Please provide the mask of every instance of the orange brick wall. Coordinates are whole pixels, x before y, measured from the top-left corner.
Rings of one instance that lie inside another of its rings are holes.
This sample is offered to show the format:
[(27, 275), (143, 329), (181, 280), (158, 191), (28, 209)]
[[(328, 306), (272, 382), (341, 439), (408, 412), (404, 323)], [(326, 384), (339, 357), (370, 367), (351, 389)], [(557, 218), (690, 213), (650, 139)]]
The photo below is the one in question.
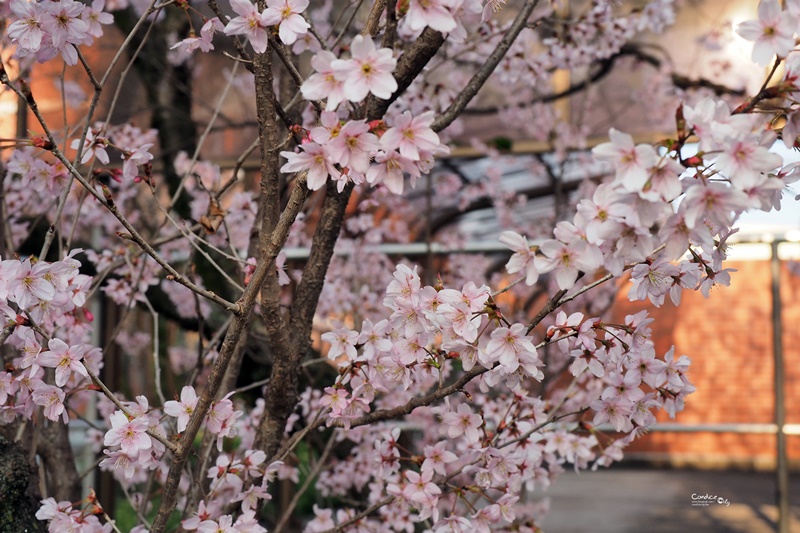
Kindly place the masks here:
[[(682, 305), (676, 308), (670, 302), (658, 309), (641, 302), (627, 302), (626, 290), (621, 292), (613, 310), (617, 319), (649, 307), (655, 320), (652, 325), (657, 352), (662, 355), (674, 343), (677, 355), (686, 354), (692, 359), (690, 378), (698, 390), (687, 399), (686, 410), (679, 414), (674, 422), (686, 424), (717, 423), (770, 423), (774, 420), (773, 351), (771, 316), (771, 277), (769, 261), (738, 261), (727, 265), (738, 270), (732, 274), (732, 286), (714, 289), (707, 300), (698, 292), (684, 292)], [(775, 435), (693, 433), (654, 433), (640, 439), (631, 446), (630, 452), (668, 454), (673, 461), (687, 459), (691, 462), (708, 463), (731, 461), (758, 464), (770, 463), (775, 457)], [(800, 423), (800, 276), (790, 273), (784, 263), (781, 270), (781, 286), (787, 423)], [(800, 460), (800, 436), (788, 438), (790, 459)], [(663, 412), (658, 421), (673, 422)]]

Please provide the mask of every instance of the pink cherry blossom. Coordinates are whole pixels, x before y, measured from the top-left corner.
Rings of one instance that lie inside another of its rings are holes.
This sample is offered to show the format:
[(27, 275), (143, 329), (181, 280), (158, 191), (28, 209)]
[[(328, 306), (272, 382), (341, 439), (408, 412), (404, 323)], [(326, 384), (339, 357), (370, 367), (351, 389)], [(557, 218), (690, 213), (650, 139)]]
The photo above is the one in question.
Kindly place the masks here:
[(236, 424), (236, 420), (243, 412), (234, 410), (233, 402), (229, 398), (231, 393), (218, 402), (213, 402), (205, 418), (206, 426), (211, 433), (217, 435), (217, 447), (220, 452), (222, 449), (222, 442), (225, 437), (233, 437), (237, 434)]
[(330, 332), (326, 333), (321, 336), (321, 340), (331, 343), (331, 347), (328, 353), (328, 358), (334, 360), (339, 358), (340, 356), (345, 355), (349, 361), (355, 361), (357, 354), (355, 347), (356, 342), (359, 337), (358, 333), (346, 328), (338, 328)]
[(794, 33), (797, 28), (797, 21), (791, 14), (782, 11), (778, 0), (761, 0), (758, 7), (759, 20), (742, 22), (735, 30), (744, 39), (755, 42), (752, 54), (752, 60), (761, 65), (766, 66), (774, 54), (780, 57), (786, 57), (795, 46)]
[(388, 152), (399, 148), (400, 155), (413, 161), (420, 160), (420, 151), (433, 152), (440, 144), (439, 137), (430, 127), (435, 117), (431, 110), (413, 118), (411, 113), (407, 111), (394, 118), (394, 126), (388, 129), (380, 139), (380, 145), (383, 150)]
[(446, 475), (446, 465), (453, 462), (457, 461), (458, 455), (446, 450), (447, 445), (447, 441), (442, 441), (433, 446), (425, 446), (424, 451), (425, 459), (420, 470), (431, 470), (436, 473), (442, 475)]
[(477, 443), (480, 439), (480, 433), (479, 429), (483, 423), (483, 419), (479, 414), (475, 414), (467, 404), (462, 403), (458, 405), (456, 412), (449, 411), (442, 414), (442, 422), (447, 429), (447, 433), (450, 438), (454, 438), (462, 435), (466, 437), (467, 441), (471, 443)]
[(9, 295), (22, 309), (26, 309), (36, 304), (39, 300), (50, 301), (55, 297), (56, 291), (52, 283), (47, 280), (47, 274), (50, 268), (48, 264), (42, 261), (32, 264), (30, 258), (21, 263), (14, 261), (3, 261), (3, 267), (8, 266), (11, 273), (11, 278), (7, 280), (6, 289)]
[(370, 319), (365, 319), (362, 324), (362, 328), (356, 343), (362, 345), (362, 352), (365, 359), (370, 360), (374, 359), (377, 354), (389, 352), (392, 347), (392, 342), (383, 336), (388, 328), (388, 321), (383, 320), (374, 325)]
[(121, 451), (115, 451), (103, 450), (103, 452), (106, 456), (100, 463), (100, 467), (107, 470), (111, 470), (112, 469), (116, 471), (122, 469), (122, 474), (126, 480), (132, 479), (137, 470), (137, 461)]
[(724, 227), (731, 225), (737, 213), (740, 213), (749, 206), (749, 200), (743, 192), (719, 182), (695, 183), (687, 190), (679, 209), (684, 213), (686, 226), (690, 229), (703, 222), (703, 217), (712, 223)]
[(351, 44), (351, 59), (331, 61), (331, 67), (337, 80), (343, 81), (343, 88), (346, 99), (352, 102), (360, 102), (370, 93), (379, 98), (388, 99), (397, 88), (397, 83), (392, 74), (396, 64), (391, 49), (387, 48), (377, 49), (371, 38), (358, 35), (353, 40)]
[[(95, 137), (96, 133), (91, 127), (87, 132), (83, 145), (81, 163), (86, 164), (93, 157), (97, 157), (98, 160), (104, 164), (109, 164), (109, 157), (105, 149), (108, 141), (101, 137)], [(80, 143), (80, 139), (74, 139), (70, 145), (72, 149), (77, 150)]]
[(82, 14), (82, 18), (88, 26), (87, 33), (93, 37), (98, 38), (103, 36), (102, 25), (114, 24), (114, 16), (110, 13), (104, 12), (105, 4), (105, 0), (93, 0), (91, 6), (87, 5), (84, 9)]
[(778, 154), (770, 153), (767, 148), (760, 146), (752, 139), (743, 139), (731, 143), (717, 158), (714, 165), (717, 170), (729, 179), (738, 189), (746, 189), (763, 183), (767, 178), (767, 173), (781, 166), (783, 160)]
[(445, 0), (411, 0), (408, 4), (408, 11), (403, 19), (411, 31), (418, 32), (426, 27), (430, 27), (438, 32), (447, 33), (453, 31), (456, 27), (456, 21), (448, 8), (450, 3)]
[(147, 163), (153, 159), (153, 155), (149, 153), (149, 149), (154, 145), (151, 143), (147, 143), (125, 154), (123, 166), (123, 176), (132, 180), (136, 180), (139, 176), (139, 171), (138, 167)]
[(208, 52), (214, 50), (213, 39), (215, 32), (223, 31), (224, 27), (217, 17), (213, 17), (204, 23), (201, 29), (199, 37), (191, 36), (173, 45), (170, 49), (173, 50), (181, 47), (187, 54), (197, 49), (203, 52)]
[(525, 280), (527, 285), (531, 285), (535, 284), (539, 277), (539, 273), (534, 262), (535, 254), (529, 245), (527, 240), (524, 236), (512, 231), (505, 231), (500, 234), (499, 239), (502, 243), (510, 248), (514, 252), (506, 265), (506, 270), (511, 274), (522, 271), (525, 273)]
[(267, 25), (279, 25), (279, 37), (284, 44), (290, 45), (294, 43), (299, 36), (306, 34), (310, 26), (300, 14), (305, 11), (309, 4), (309, 0), (267, 0), (267, 9), (264, 11), (262, 20)]
[(656, 162), (656, 153), (652, 146), (643, 144), (634, 145), (633, 139), (630, 135), (611, 128), (609, 132), (611, 142), (601, 144), (592, 149), (592, 154), (599, 160), (611, 162), (615, 166), (617, 179), (628, 191), (635, 192), (641, 190), (649, 178), (649, 170)]
[(659, 259), (653, 263), (642, 263), (635, 265), (631, 272), (631, 280), (633, 283), (628, 293), (629, 300), (634, 301), (642, 301), (648, 298), (656, 307), (660, 307), (663, 303), (665, 295), (669, 292), (680, 272), (678, 267), (663, 259)]
[(626, 366), (628, 366), (628, 374), (632, 374), (637, 379), (654, 388), (661, 386), (666, 380), (666, 364), (665, 362), (655, 358), (655, 350), (651, 348), (640, 351), (631, 355), (626, 362)]
[(43, 17), (42, 25), (51, 37), (53, 47), (60, 50), (67, 44), (80, 44), (86, 39), (89, 29), (88, 24), (79, 17), (85, 8), (84, 4), (70, 0), (60, 0), (62, 1), (44, 4), (45, 13)]
[(287, 159), (287, 163), (281, 167), (281, 172), (299, 172), (308, 170), (307, 185), (311, 191), (317, 190), (324, 186), (330, 176), (337, 180), (341, 175), (325, 151), (323, 147), (313, 142), (302, 144), (302, 152), (299, 153), (284, 151), (279, 154)]
[(366, 174), (366, 179), (368, 183), (375, 185), (383, 183), (393, 194), (402, 194), (404, 189), (404, 174), (408, 174), (415, 178), (419, 177), (420, 173), (418, 168), (411, 160), (404, 157), (396, 151), (392, 150), (387, 152), (379, 151), (375, 154), (374, 159), (375, 164), (371, 165)]
[(12, 398), (15, 394), (18, 386), (14, 379), (14, 376), (8, 372), (0, 372), (0, 405), (5, 404), (10, 395)]
[(526, 327), (522, 324), (513, 324), (510, 328), (502, 327), (494, 330), (491, 335), (491, 339), (486, 348), (486, 354), (490, 361), (497, 361), (507, 373), (514, 373), (520, 365), (520, 358), (524, 353), (530, 357), (536, 358), (536, 349), (529, 337), (525, 335), (525, 331)]
[(304, 98), (308, 100), (326, 100), (325, 111), (333, 111), (338, 107), (339, 103), (346, 99), (344, 92), (344, 82), (336, 78), (334, 71), (331, 65), (337, 59), (336, 55), (329, 51), (318, 51), (311, 59), (311, 65), (316, 72), (307, 78), (300, 88)]
[(75, 372), (87, 378), (88, 374), (83, 364), (79, 361), (83, 358), (86, 347), (84, 344), (69, 346), (60, 339), (51, 339), (48, 344), (49, 350), (39, 354), (38, 359), (38, 363), (44, 367), (55, 368), (55, 383), (58, 387), (62, 387), (66, 384), (73, 372)]
[(130, 420), (124, 412), (120, 411), (116, 411), (110, 418), (112, 427), (106, 434), (103, 442), (105, 446), (120, 446), (122, 453), (134, 457), (138, 456), (140, 450), (148, 450), (152, 445), (151, 437), (146, 433), (149, 424), (145, 417), (137, 417)]
[(55, 422), (59, 421), (59, 416), (61, 415), (65, 424), (69, 422), (69, 417), (64, 405), (65, 395), (61, 388), (45, 384), (40, 382), (38, 386), (32, 391), (32, 400), (38, 405), (44, 407), (44, 413), (45, 417)]
[(621, 397), (610, 397), (605, 399), (599, 399), (594, 401), (589, 405), (591, 409), (595, 410), (596, 414), (593, 420), (593, 424), (598, 425), (607, 422), (611, 423), (616, 431), (628, 432), (633, 428), (630, 419), (632, 412), (632, 406), (631, 402)]
[(408, 482), (402, 492), (403, 497), (414, 504), (431, 505), (431, 500), (435, 501), (442, 492), (438, 485), (432, 482), (433, 470), (424, 470), (420, 473), (410, 470), (405, 472)]
[(555, 271), (557, 283), (560, 289), (570, 289), (574, 284), (580, 271), (586, 273), (593, 273), (602, 263), (602, 256), (597, 248), (582, 241), (576, 240), (567, 244), (556, 240), (546, 240), (539, 246), (543, 256), (537, 256), (535, 262), (540, 273)]
[(259, 12), (257, 6), (246, 0), (230, 0), (231, 7), (238, 16), (230, 20), (223, 30), (226, 35), (246, 35), (252, 45), (256, 53), (263, 53), (266, 51), (268, 44), (268, 36), (266, 28), (271, 24), (262, 13)]
[(9, 37), (23, 48), (31, 52), (35, 52), (40, 48), (44, 34), (42, 26), (43, 24), (44, 6), (36, 2), (30, 2), (26, 0), (11, 0), (10, 5), (11, 10), (18, 19), (9, 25), (7, 30)]
[(177, 417), (177, 429), (180, 434), (184, 431), (197, 404), (198, 398), (193, 387), (189, 386), (182, 387), (180, 401), (171, 400), (164, 403), (164, 411), (168, 416)]
[(325, 145), (326, 151), (335, 162), (363, 175), (368, 171), (370, 163), (371, 153), (378, 148), (378, 137), (369, 132), (370, 126), (363, 120), (349, 121), (342, 126), (337, 135)]

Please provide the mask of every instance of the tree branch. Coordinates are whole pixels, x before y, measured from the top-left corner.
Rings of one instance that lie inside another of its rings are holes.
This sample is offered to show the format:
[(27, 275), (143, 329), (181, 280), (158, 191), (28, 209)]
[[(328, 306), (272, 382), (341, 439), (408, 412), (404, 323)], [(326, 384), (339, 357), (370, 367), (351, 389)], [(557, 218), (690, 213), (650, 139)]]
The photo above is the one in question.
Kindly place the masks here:
[(528, 19), (540, 0), (527, 0), (515, 18), (498, 45), (470, 80), (467, 85), (448, 108), (434, 121), (431, 127), (434, 131), (441, 131), (451, 124), (463, 111), (481, 88), (510, 48), (520, 33), (527, 25)]
[(168, 473), (161, 502), (150, 533), (163, 533), (169, 516), (176, 506), (179, 491), (178, 486), (184, 466), (192, 449), (192, 445), (223, 379), (226, 369), (240, 338), (244, 333), (259, 291), (269, 272), (274, 271), (274, 261), (287, 239), (291, 226), (302, 207), (309, 192), (306, 183), (306, 174), (301, 174), (296, 180), (289, 200), (269, 240), (267, 248), (253, 274), (250, 283), (236, 304), (240, 312), (236, 315), (227, 331), (221, 348), (193, 414), (189, 421), (173, 455), (173, 460)]

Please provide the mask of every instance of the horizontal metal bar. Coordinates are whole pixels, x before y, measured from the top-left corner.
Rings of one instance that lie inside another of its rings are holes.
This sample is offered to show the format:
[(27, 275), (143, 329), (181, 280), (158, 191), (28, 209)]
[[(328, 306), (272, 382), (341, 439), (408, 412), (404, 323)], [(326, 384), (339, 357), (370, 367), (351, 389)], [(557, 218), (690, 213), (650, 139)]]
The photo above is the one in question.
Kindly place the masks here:
[[(732, 423), (710, 424), (689, 424), (667, 423), (658, 423), (648, 428), (648, 431), (653, 432), (700, 433), (698, 432), (723, 433), (756, 434), (777, 434), (778, 425), (771, 423)], [(800, 424), (785, 424), (782, 428), (785, 435), (800, 435)], [(610, 424), (602, 424), (594, 427), (597, 429), (606, 432), (615, 432), (614, 427)]]
[[(510, 249), (499, 241), (469, 241), (460, 246), (452, 247), (435, 242), (430, 244), (430, 251), (428, 243), (389, 243), (360, 246), (359, 251), (367, 253), (383, 253), (388, 255), (423, 256), (429, 253), (436, 255), (459, 253), (471, 254), (480, 253), (512, 253)], [(309, 257), (310, 249), (306, 247), (283, 248), (287, 259), (305, 259)], [(345, 245), (340, 245), (334, 250), (334, 255), (347, 256), (353, 254), (353, 249)], [(743, 239), (736, 241), (737, 244), (769, 244), (763, 240), (758, 241), (751, 238)], [(794, 242), (784, 240), (782, 236), (775, 237), (781, 244)], [(539, 244), (542, 240), (528, 240), (531, 245)], [(748, 257), (740, 257), (739, 260), (746, 260)]]

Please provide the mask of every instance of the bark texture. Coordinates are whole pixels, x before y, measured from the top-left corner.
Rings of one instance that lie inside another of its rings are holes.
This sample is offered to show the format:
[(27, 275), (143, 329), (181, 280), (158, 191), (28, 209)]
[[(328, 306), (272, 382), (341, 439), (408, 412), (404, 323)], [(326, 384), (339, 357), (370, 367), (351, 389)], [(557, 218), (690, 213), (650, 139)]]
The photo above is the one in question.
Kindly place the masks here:
[(38, 505), (31, 482), (30, 469), (25, 454), (20, 446), (7, 440), (0, 436), (0, 531), (11, 533), (42, 533), (46, 531), (45, 523), (38, 520), (35, 516)]

